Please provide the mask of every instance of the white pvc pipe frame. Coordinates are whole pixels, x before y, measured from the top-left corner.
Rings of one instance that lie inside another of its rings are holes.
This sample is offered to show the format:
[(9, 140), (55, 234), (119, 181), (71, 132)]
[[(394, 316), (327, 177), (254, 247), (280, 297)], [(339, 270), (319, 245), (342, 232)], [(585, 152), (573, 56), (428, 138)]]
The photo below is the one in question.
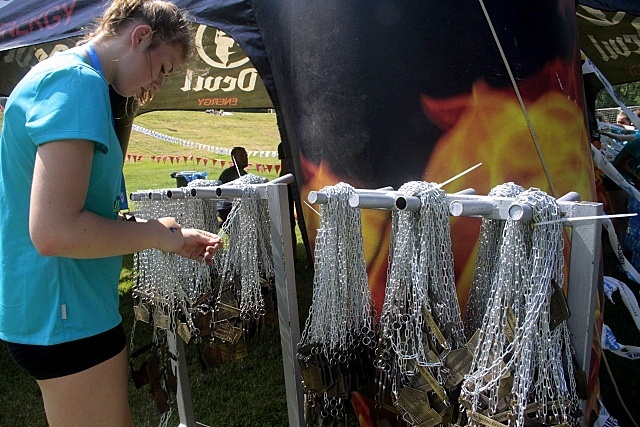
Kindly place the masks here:
[[(238, 198), (242, 196), (244, 187), (249, 186), (257, 188), (259, 197), (268, 201), (272, 241), (276, 292), (281, 340), (289, 426), (304, 426), (304, 397), (300, 369), (296, 360), (297, 346), (300, 340), (300, 329), (299, 322), (291, 230), (288, 215), (288, 198), (287, 185), (295, 181), (291, 173), (262, 184), (245, 184), (237, 186), (232, 182), (217, 186), (201, 187), (187, 187), (168, 189), (152, 190), (148, 193), (138, 192), (129, 194), (131, 201), (178, 199), (190, 197), (208, 199), (223, 199)], [(168, 333), (168, 344), (171, 351), (177, 355), (177, 360), (172, 359), (171, 363), (177, 376), (178, 390), (176, 398), (180, 421), (179, 427), (207, 427), (195, 421), (190, 390), (183, 341), (174, 333)]]
[[(579, 365), (589, 377), (597, 288), (602, 283), (601, 254), (601, 230), (603, 230), (598, 218), (564, 223), (571, 228), (570, 238), (571, 246), (567, 302), (571, 315), (567, 322), (571, 337), (571, 342)], [(451, 216), (478, 217), (505, 220), (509, 218), (520, 221), (532, 221), (532, 208), (527, 204), (515, 203), (513, 198), (476, 195), (474, 189), (467, 189), (460, 192), (445, 195)], [(373, 209), (418, 211), (421, 204), (419, 198), (405, 195), (397, 191), (360, 189), (349, 197), (349, 206), (362, 209)], [(580, 202), (580, 195), (575, 192), (570, 192), (557, 200), (564, 218), (594, 217), (603, 215), (602, 203)], [(311, 191), (308, 196), (309, 203), (326, 204), (328, 199), (327, 194), (320, 191)], [(582, 408), (584, 414), (586, 406), (583, 402)]]
[[(567, 301), (571, 315), (567, 322), (571, 336), (571, 340), (579, 366), (589, 375), (597, 288), (602, 279), (601, 260), (601, 225), (598, 218), (565, 224), (571, 228), (571, 247)], [(476, 195), (473, 189), (445, 195), (451, 216), (476, 217), (505, 220), (509, 218), (522, 221), (532, 221), (532, 208), (525, 204), (516, 204), (512, 198)], [(296, 337), (299, 342), (299, 325), (296, 312), (292, 312), (293, 304), (289, 304), (289, 310), (283, 310), (291, 321), (295, 315), (296, 322), (291, 322), (291, 329), (288, 333), (289, 341), (282, 340), (290, 426), (304, 425), (301, 404), (300, 372), (295, 361)], [(389, 187), (379, 189), (359, 189), (348, 199), (351, 207), (363, 209), (402, 210), (415, 211), (420, 210), (420, 201), (418, 197), (407, 196)], [(242, 196), (242, 190), (231, 183), (216, 186), (155, 190), (147, 194), (131, 193), (131, 200), (161, 200), (165, 198), (183, 198), (189, 196), (210, 199), (236, 198)], [(571, 192), (557, 200), (564, 218), (592, 217), (602, 215), (602, 203), (580, 202), (579, 193)], [(294, 182), (293, 176), (289, 174), (265, 184), (254, 184), (258, 189), (261, 198), (265, 198), (269, 185)], [(308, 201), (313, 204), (326, 204), (329, 196), (321, 191), (310, 191)], [(295, 371), (296, 384), (287, 381), (287, 370), (291, 374), (291, 365)], [(292, 292), (285, 285), (282, 292)], [(279, 296), (278, 283), (276, 279), (276, 287)], [(288, 357), (293, 357), (293, 361), (287, 361)], [(189, 422), (185, 427), (192, 427)]]
[[(139, 192), (130, 193), (130, 200), (135, 201), (152, 200), (181, 199), (191, 197), (205, 199), (230, 199), (242, 197), (243, 193), (242, 186), (238, 186), (234, 184), (234, 181), (216, 186), (192, 187), (187, 187), (151, 190), (147, 193)], [(258, 189), (261, 198), (266, 198), (264, 189), (269, 185), (282, 184), (292, 184), (294, 180), (293, 174), (287, 174), (268, 182), (260, 184), (249, 184), (250, 186)]]
[[(526, 204), (514, 203), (512, 198), (474, 195), (474, 189), (468, 189), (457, 193), (445, 195), (449, 207), (449, 211), (452, 216), (481, 217), (492, 219), (505, 219), (510, 218), (514, 220), (531, 221), (533, 214), (530, 206)], [(379, 209), (417, 212), (421, 206), (420, 198), (413, 196), (406, 196), (399, 192), (382, 190), (358, 190), (349, 197), (349, 205), (354, 208), (367, 209)], [(571, 192), (557, 200), (564, 213), (571, 206), (571, 202), (579, 200), (579, 193)], [(326, 204), (328, 196), (321, 191), (311, 191), (308, 196), (309, 203)]]

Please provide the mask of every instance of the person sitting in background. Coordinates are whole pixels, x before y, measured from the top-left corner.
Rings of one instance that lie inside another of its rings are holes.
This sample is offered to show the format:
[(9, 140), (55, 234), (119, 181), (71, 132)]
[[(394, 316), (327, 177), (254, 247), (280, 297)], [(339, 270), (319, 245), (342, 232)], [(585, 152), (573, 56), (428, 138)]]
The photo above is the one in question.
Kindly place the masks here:
[(231, 156), (233, 164), (222, 172), (218, 178), (223, 184), (237, 179), (241, 176), (248, 174), (244, 169), (248, 166), (248, 155), (244, 147), (234, 147), (231, 152)]
[[(248, 165), (248, 155), (244, 147), (234, 147), (231, 152), (231, 156), (233, 164), (225, 170), (223, 170), (218, 179), (222, 184), (230, 182), (235, 180), (242, 176), (246, 175), (248, 173), (244, 170)], [(228, 201), (224, 201), (218, 205), (218, 214), (224, 223), (231, 210), (232, 204)]]

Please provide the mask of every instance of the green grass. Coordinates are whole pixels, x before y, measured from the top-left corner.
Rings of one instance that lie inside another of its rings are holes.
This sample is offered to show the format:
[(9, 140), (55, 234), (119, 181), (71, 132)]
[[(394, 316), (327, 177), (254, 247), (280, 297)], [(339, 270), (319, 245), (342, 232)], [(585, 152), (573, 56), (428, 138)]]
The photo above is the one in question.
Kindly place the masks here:
[[(145, 114), (135, 119), (135, 124), (162, 134), (188, 141), (224, 148), (245, 147), (249, 153), (249, 162), (252, 166), (246, 171), (272, 179), (278, 175), (273, 166), (279, 164), (277, 157), (262, 157), (250, 154), (257, 152), (275, 152), (280, 140), (276, 124), (275, 114), (259, 113), (236, 113), (232, 116), (218, 116), (201, 112), (164, 111)], [(131, 136), (128, 154), (143, 156), (141, 161), (134, 162), (132, 158), (126, 158), (124, 169), (128, 193), (140, 190), (176, 187), (176, 180), (170, 177), (171, 172), (188, 170), (208, 173), (208, 179), (217, 179), (223, 169), (219, 160), (229, 162), (230, 156), (168, 142), (134, 131)], [(271, 171), (262, 172), (255, 169), (257, 164), (264, 165), (272, 165)], [(185, 163), (184, 156), (194, 157)], [(174, 156), (173, 163), (168, 156)], [(156, 161), (158, 157), (163, 158), (160, 162)], [(209, 161), (204, 164), (205, 157)]]

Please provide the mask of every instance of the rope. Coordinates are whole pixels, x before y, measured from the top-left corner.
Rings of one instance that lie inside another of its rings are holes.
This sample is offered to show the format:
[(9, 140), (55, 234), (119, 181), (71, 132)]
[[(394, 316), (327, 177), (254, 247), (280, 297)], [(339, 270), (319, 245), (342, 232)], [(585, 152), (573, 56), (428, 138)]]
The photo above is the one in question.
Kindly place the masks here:
[(487, 10), (484, 4), (483, 0), (478, 0), (482, 9), (503, 61), (510, 79), (525, 119), (533, 140), (546, 177), (550, 187), (551, 193), (554, 198), (558, 197), (557, 192), (554, 185), (547, 165), (542, 152), (539, 141), (536, 135), (527, 110), (514, 77), (509, 64), (491, 20)]

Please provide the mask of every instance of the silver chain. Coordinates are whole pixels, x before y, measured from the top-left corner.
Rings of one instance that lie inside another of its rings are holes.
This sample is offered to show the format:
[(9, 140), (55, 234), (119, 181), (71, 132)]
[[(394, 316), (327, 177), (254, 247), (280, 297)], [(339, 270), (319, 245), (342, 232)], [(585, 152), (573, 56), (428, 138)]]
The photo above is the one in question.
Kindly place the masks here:
[(316, 239), (315, 262), (312, 303), (302, 335), (300, 345), (312, 344), (319, 345), (327, 361), (337, 362), (341, 355), (347, 354), (352, 347), (364, 339), (365, 343), (371, 343), (375, 332), (372, 299), (367, 277), (363, 243), (361, 231), (362, 227), (360, 210), (349, 206), (348, 197), (355, 191), (350, 185), (343, 183), (321, 189), (328, 197), (328, 202), (320, 207), (320, 226)]
[[(484, 315), (470, 373), (466, 377), (462, 387), (461, 400), (467, 402), (469, 411), (492, 417), (501, 412), (511, 412), (509, 425), (524, 426), (527, 405), (536, 405), (536, 416), (546, 422), (550, 409), (554, 417), (549, 423), (576, 425), (580, 422), (575, 416), (578, 404), (571, 360), (568, 330), (565, 321), (552, 331), (550, 324), (550, 299), (556, 284), (563, 284), (563, 230), (560, 222), (538, 225), (534, 223), (561, 219), (561, 213), (555, 200), (537, 188), (521, 192), (514, 202), (530, 206), (533, 211), (533, 224), (508, 219), (505, 224), (496, 272), (492, 279), (487, 308)], [(512, 380), (512, 386), (504, 386), (507, 378)], [(566, 377), (563, 362), (568, 360)]]
[[(138, 302), (150, 306), (156, 320), (167, 326), (171, 332), (175, 332), (177, 319), (182, 319), (186, 324), (192, 333), (196, 332), (191, 315), (199, 298), (212, 290), (211, 268), (203, 262), (199, 263), (172, 253), (165, 253), (156, 249), (147, 249), (134, 254), (134, 294), (140, 297)], [(147, 220), (170, 216), (175, 218), (184, 228), (197, 228), (213, 232), (217, 232), (217, 222), (215, 218), (215, 206), (213, 202), (191, 197), (188, 191), (184, 189), (184, 198), (168, 198), (165, 191), (154, 193), (160, 195), (160, 200), (152, 200), (147, 197), (139, 197), (143, 200), (135, 202), (137, 217)], [(142, 196), (148, 195), (149, 191), (137, 192)]]
[(422, 206), (418, 212), (400, 211), (393, 212), (388, 273), (384, 300), (380, 321), (380, 335), (375, 362), (377, 370), (378, 400), (383, 403), (388, 392), (405, 421), (415, 422), (402, 406), (401, 397), (405, 387), (415, 387), (417, 379), (431, 377), (439, 384), (429, 386), (440, 388), (429, 400), (434, 404), (449, 406), (449, 398), (444, 392), (449, 370), (444, 366), (444, 361), (451, 350), (459, 349), (467, 344), (455, 287), (448, 207), (444, 193), (436, 184), (416, 181), (404, 184), (398, 191), (407, 196), (419, 197)]
[(234, 181), (234, 186), (242, 188), (242, 196), (233, 200), (232, 207), (220, 231), (220, 235), (224, 241), (224, 249), (218, 252), (217, 262), (219, 262), (223, 285), (219, 289), (220, 294), (225, 290), (225, 284), (233, 282), (236, 277), (240, 277), (240, 289), (236, 290), (241, 312), (241, 316), (245, 319), (258, 318), (266, 313), (264, 299), (262, 293), (261, 277), (268, 281), (275, 278), (271, 245), (270, 223), (267, 200), (261, 199), (257, 188), (252, 184), (264, 184), (268, 179), (252, 174), (247, 174)]
[(375, 345), (375, 321), (372, 298), (368, 283), (362, 235), (361, 213), (359, 209), (349, 207), (348, 197), (356, 191), (348, 184), (340, 183), (321, 189), (328, 196), (328, 202), (320, 207), (320, 227), (316, 238), (315, 267), (312, 302), (298, 348), (298, 358), (305, 366), (312, 359), (324, 374), (324, 385), (331, 390), (345, 389), (343, 393), (333, 396), (326, 391), (321, 393), (307, 388), (310, 402), (317, 402), (320, 406), (319, 416), (323, 419), (343, 419), (345, 404), (352, 386), (361, 378), (355, 365), (367, 362), (361, 358), (370, 353)]
[[(465, 332), (468, 339), (481, 327), (486, 308), (490, 303), (489, 299), (491, 286), (499, 261), (499, 257), (505, 223), (505, 220), (483, 218), (480, 230), (480, 236), (476, 258), (475, 267), (464, 318)], [(525, 189), (517, 184), (510, 182), (495, 187), (489, 192), (488, 196), (514, 198)]]

